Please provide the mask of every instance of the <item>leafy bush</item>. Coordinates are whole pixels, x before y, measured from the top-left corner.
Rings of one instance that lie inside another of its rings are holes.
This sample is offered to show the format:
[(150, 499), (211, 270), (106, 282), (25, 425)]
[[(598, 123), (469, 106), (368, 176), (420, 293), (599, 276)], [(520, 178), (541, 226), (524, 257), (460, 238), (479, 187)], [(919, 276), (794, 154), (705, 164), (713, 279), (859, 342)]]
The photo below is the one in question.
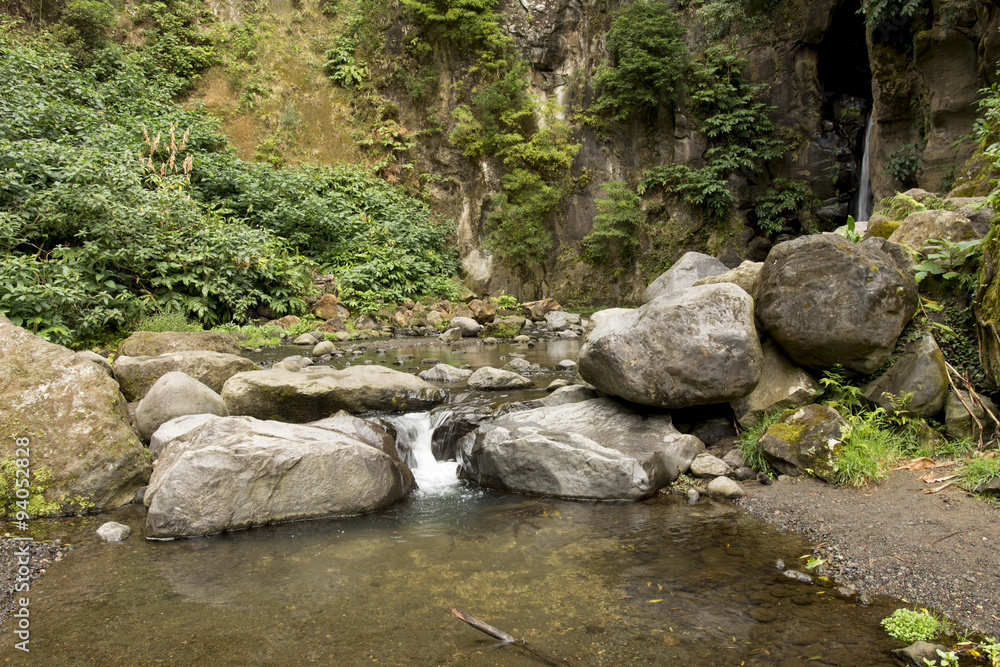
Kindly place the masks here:
[(859, 13), (864, 13), (866, 26), (873, 28), (887, 22), (904, 18), (910, 18), (927, 12), (923, 0), (864, 0)]
[(889, 635), (900, 641), (908, 644), (919, 641), (930, 641), (938, 634), (940, 627), (940, 622), (934, 617), (925, 611), (919, 612), (907, 609), (898, 609), (881, 621), (881, 625)]
[(143, 51), (148, 63), (152, 64), (160, 77), (176, 76), (184, 87), (192, 86), (202, 71), (217, 60), (217, 52), (209, 37), (201, 32), (198, 23), (198, 10), (185, 0), (157, 0), (139, 5), (136, 12), (136, 20), (145, 27)]
[(583, 239), (583, 252), (587, 261), (596, 266), (617, 261), (618, 266), (625, 266), (630, 263), (639, 247), (641, 234), (646, 223), (646, 214), (640, 209), (641, 199), (624, 181), (611, 181), (602, 186), (609, 198), (595, 200), (598, 210), (592, 231)]
[(324, 70), (333, 82), (345, 88), (349, 88), (357, 86), (364, 82), (368, 74), (368, 68), (367, 64), (355, 60), (354, 53), (357, 43), (355, 39), (345, 36), (341, 36), (336, 39), (333, 47), (326, 52), (326, 62), (324, 66)]
[(912, 181), (920, 167), (921, 163), (920, 146), (915, 143), (902, 145), (887, 155), (883, 168), (883, 173), (905, 184)]
[(638, 189), (641, 194), (653, 186), (684, 197), (716, 218), (724, 217), (734, 200), (728, 184), (728, 176), (734, 172), (750, 175), (759, 173), (766, 163), (782, 154), (787, 146), (776, 134), (774, 125), (768, 116), (770, 108), (758, 99), (763, 89), (763, 85), (749, 85), (741, 73), (747, 62), (731, 48), (716, 46), (706, 50), (701, 59), (693, 64), (688, 83), (694, 111), (700, 119), (700, 130), (713, 142), (705, 154), (707, 164), (700, 169), (674, 164), (660, 166), (646, 171)]
[(613, 64), (599, 72), (596, 81), (601, 91), (590, 108), (591, 113), (604, 117), (611, 122), (622, 122), (635, 111), (653, 112), (659, 104), (672, 100), (676, 83), (684, 68), (685, 60), (684, 27), (679, 23), (676, 13), (665, 0), (636, 0), (620, 10), (614, 20), (608, 33), (608, 46), (613, 58)]
[(190, 321), (181, 313), (177, 311), (168, 311), (166, 312), (158, 312), (146, 314), (140, 317), (135, 326), (136, 331), (163, 332), (202, 331), (201, 325)]
[(808, 215), (820, 202), (805, 183), (783, 179), (776, 179), (766, 194), (756, 199), (755, 206), (755, 211), (757, 218), (757, 226), (763, 231), (770, 234), (778, 234), (789, 219), (799, 213), (804, 212)]
[(0, 84), (8, 93), (0, 99), (0, 313), (59, 343), (79, 341), (131, 324), (143, 311), (177, 312), (206, 326), (245, 319), (257, 306), (265, 305), (278, 314), (304, 312), (303, 296), (311, 287), (309, 270), (315, 261), (339, 276), (346, 302), (397, 300), (438, 290), (459, 270), (456, 252), (446, 244), (455, 227), (432, 220), (426, 206), (359, 169), (306, 167), (278, 172), (266, 166), (243, 163), (232, 154), (214, 119), (174, 104), (170, 86), (150, 86), (142, 57), (124, 51), (113, 68), (77, 70), (68, 56), (33, 37), (0, 29)]
[(772, 9), (778, 4), (778, 0), (707, 0), (697, 11), (698, 16), (704, 26), (710, 39), (718, 39), (726, 36), (734, 26), (738, 27), (741, 33), (752, 32), (760, 32), (770, 27), (771, 23), (766, 17), (766, 13)]

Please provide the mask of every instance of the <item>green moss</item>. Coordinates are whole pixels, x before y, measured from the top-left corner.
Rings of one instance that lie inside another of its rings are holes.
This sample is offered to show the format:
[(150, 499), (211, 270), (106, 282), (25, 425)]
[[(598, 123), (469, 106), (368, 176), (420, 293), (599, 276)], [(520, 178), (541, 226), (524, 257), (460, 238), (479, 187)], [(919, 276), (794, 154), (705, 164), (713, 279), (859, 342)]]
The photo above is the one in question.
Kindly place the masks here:
[[(64, 501), (64, 496), (54, 500), (47, 500), (44, 495), (46, 491), (52, 484), (54, 477), (50, 469), (45, 466), (30, 466), (30, 473), (28, 491), (28, 497), (20, 499), (17, 496), (17, 457), (9, 456), (0, 460), (0, 517), (14, 517), (19, 510), (26, 511), (30, 517), (41, 516), (57, 513)], [(16, 503), (26, 501), (26, 506), (20, 506)]]
[(887, 239), (899, 228), (902, 223), (902, 220), (881, 220), (868, 227), (868, 232), (869, 236)]

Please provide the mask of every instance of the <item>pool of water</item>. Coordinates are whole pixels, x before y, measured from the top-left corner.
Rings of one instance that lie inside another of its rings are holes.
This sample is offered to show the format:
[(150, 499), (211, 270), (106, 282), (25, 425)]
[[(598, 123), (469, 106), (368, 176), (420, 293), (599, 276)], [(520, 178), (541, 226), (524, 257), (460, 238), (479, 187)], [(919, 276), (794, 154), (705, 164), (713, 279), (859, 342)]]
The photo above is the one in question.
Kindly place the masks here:
[[(35, 522), (37, 530), (72, 541), (77, 549), (31, 586), (31, 654), (14, 651), (10, 623), (3, 636), (3, 655), (17, 664), (60, 665), (364, 665), (546, 665), (525, 649), (499, 643), (451, 616), (453, 606), (574, 665), (760, 665), (781, 664), (892, 665), (887, 651), (897, 646), (877, 625), (893, 608), (887, 599), (865, 606), (837, 595), (831, 583), (792, 583), (775, 565), (780, 558), (793, 567), (810, 549), (803, 537), (780, 534), (731, 503), (704, 501), (691, 506), (683, 497), (664, 494), (640, 503), (589, 503), (493, 493), (452, 480), (425, 487), (388, 510), (362, 517), (287, 524), (198, 539), (151, 543), (142, 539), (143, 508), (134, 506), (97, 516)], [(92, 531), (109, 519), (132, 525), (133, 537), (119, 546), (100, 543)], [(470, 346), (461, 363), (500, 365), (513, 348)], [(541, 345), (521, 351), (547, 367), (575, 354), (576, 348)], [(418, 345), (413, 350), (445, 361), (450, 350)], [(562, 373), (539, 372), (537, 386)], [(360, 360), (382, 356), (371, 348)], [(466, 400), (497, 400), (467, 393)]]

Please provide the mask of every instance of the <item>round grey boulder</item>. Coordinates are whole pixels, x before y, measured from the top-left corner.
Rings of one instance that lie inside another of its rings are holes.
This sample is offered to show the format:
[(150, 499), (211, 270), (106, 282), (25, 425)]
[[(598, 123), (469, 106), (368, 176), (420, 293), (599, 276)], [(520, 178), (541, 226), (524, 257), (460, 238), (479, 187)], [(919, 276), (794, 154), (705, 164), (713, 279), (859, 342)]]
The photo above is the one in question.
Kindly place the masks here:
[(762, 324), (792, 359), (800, 365), (824, 368), (839, 364), (857, 372), (870, 373), (881, 367), (890, 355), (900, 334), (914, 313), (918, 302), (917, 288), (913, 277), (901, 269), (887, 253), (871, 245), (856, 244), (836, 234), (817, 234), (775, 245), (765, 262), (761, 277), (757, 313)]
[(178, 417), (197, 414), (208, 414), (225, 416), (229, 414), (225, 403), (219, 394), (200, 382), (181, 372), (174, 371), (160, 377), (139, 404), (136, 413), (137, 428), (141, 437), (148, 441), (154, 432), (164, 423)]
[(532, 388), (534, 384), (531, 380), (511, 371), (502, 370), (491, 367), (482, 367), (473, 373), (468, 382), (468, 386), (473, 389), (491, 391)]
[(129, 526), (114, 522), (106, 522), (97, 529), (96, 533), (100, 539), (108, 543), (119, 543), (125, 541), (130, 536), (131, 530)]

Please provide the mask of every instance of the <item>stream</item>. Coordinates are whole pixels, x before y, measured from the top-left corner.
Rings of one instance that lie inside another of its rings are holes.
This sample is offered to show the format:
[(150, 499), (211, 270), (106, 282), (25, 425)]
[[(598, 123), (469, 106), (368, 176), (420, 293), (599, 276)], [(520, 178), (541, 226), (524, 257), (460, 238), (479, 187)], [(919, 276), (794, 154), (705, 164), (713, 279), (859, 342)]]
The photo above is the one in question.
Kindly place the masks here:
[[(548, 369), (531, 376), (537, 389), (489, 394), (451, 387), (451, 402), (435, 411), (390, 417), (421, 489), (393, 507), (371, 515), (279, 525), (197, 539), (150, 543), (142, 539), (143, 508), (132, 506), (99, 515), (33, 522), (36, 536), (59, 537), (76, 549), (31, 586), (31, 653), (14, 651), (10, 620), (5, 624), (1, 655), (16, 664), (59, 665), (361, 665), (546, 665), (521, 647), (502, 645), (451, 616), (449, 606), (459, 609), (571, 663), (583, 665), (894, 665), (887, 651), (898, 646), (877, 624), (894, 609), (890, 600), (876, 599), (867, 606), (837, 595), (832, 583), (799, 584), (782, 575), (777, 560), (800, 570), (811, 547), (803, 537), (779, 533), (732, 503), (704, 500), (692, 506), (683, 495), (661, 494), (642, 502), (580, 502), (495, 493), (456, 479), (454, 462), (436, 462), (430, 452), (430, 433), (445, 411), (539, 397), (552, 379), (573, 373), (551, 370), (559, 360), (577, 357), (579, 339), (541, 342), (535, 347), (487, 346), (473, 340), (451, 345), (423, 340), (372, 344), (329, 360), (333, 366), (371, 362), (416, 373), (432, 357), (446, 363), (501, 366), (514, 353)], [(134, 535), (122, 544), (103, 545), (93, 531), (109, 519), (131, 525)], [(266, 363), (297, 352), (288, 347), (255, 355)]]

